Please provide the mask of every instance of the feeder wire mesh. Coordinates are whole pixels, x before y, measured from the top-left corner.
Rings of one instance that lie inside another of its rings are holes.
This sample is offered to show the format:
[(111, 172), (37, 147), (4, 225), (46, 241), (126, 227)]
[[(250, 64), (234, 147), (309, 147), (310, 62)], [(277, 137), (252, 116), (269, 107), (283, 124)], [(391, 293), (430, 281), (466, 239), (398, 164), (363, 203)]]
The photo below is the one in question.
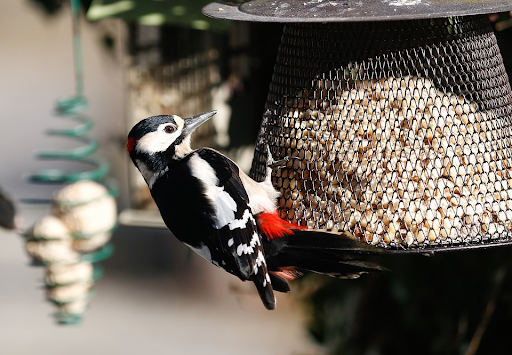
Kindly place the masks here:
[(273, 172), (273, 184), (281, 193), (279, 204), (282, 218), (312, 228), (349, 231), (362, 240), (384, 248), (413, 250), (436, 249), (443, 246), (460, 247), (510, 241), (512, 228), (512, 173), (510, 126), (512, 107), (512, 93), (499, 50), (487, 15), (387, 22), (361, 23), (289, 24), (285, 26), (250, 175), (260, 181), (265, 178), (266, 143), (276, 159), (292, 157), (287, 166)]

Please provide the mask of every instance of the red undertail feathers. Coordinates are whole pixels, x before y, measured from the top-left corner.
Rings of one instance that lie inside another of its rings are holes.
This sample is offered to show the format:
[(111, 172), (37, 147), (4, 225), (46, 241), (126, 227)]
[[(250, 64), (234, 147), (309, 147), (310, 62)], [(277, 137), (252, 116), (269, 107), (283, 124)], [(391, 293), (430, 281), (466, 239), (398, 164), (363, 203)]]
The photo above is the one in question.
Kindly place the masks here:
[(261, 232), (269, 239), (273, 239), (280, 238), (284, 236), (294, 234), (294, 230), (307, 229), (307, 227), (295, 225), (288, 222), (282, 219), (275, 213), (259, 213), (257, 217), (258, 226)]
[(274, 274), (282, 278), (290, 281), (295, 279), (303, 275), (304, 274), (299, 271), (298, 271), (293, 267), (284, 267), (280, 268), (280, 271), (271, 272)]

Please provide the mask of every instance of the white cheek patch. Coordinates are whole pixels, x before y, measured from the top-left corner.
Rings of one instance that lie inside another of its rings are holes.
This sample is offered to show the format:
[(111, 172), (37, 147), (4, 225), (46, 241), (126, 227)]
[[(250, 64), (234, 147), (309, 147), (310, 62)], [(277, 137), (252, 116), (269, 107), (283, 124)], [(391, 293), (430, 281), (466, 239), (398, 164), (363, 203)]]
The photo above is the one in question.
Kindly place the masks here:
[(181, 133), (181, 128), (179, 125), (175, 132), (170, 134), (165, 132), (165, 127), (169, 125), (169, 123), (165, 123), (160, 125), (156, 131), (148, 133), (138, 140), (136, 147), (137, 150), (145, 153), (152, 154), (166, 151), (175, 141), (179, 137)]

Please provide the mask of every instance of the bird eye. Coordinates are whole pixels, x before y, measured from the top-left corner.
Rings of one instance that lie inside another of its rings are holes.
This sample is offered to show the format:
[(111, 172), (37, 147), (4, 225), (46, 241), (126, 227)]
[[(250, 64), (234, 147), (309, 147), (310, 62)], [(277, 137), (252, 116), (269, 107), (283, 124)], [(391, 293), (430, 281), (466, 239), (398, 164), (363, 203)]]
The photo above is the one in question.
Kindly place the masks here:
[(164, 131), (165, 129), (165, 132), (170, 134), (171, 133), (175, 132), (175, 130), (176, 130), (174, 126), (168, 125), (169, 126), (165, 126)]

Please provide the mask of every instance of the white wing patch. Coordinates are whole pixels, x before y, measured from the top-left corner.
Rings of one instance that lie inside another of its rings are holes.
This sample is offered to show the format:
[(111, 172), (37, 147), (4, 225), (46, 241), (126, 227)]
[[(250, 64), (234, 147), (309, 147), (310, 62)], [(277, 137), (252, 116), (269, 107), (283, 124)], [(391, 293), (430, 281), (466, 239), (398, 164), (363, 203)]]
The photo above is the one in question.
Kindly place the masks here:
[(210, 201), (215, 209), (216, 221), (215, 228), (220, 229), (227, 225), (236, 224), (237, 220), (235, 217), (235, 213), (237, 209), (236, 203), (232, 196), (221, 187), (217, 186), (219, 181), (212, 167), (203, 159), (197, 155), (193, 155), (190, 159), (191, 172), (193, 176), (200, 180), (205, 186), (205, 192), (206, 196)]
[(261, 245), (260, 243), (260, 239), (259, 235), (255, 232), (252, 237), (251, 241), (247, 244), (243, 243), (239, 245), (238, 244), (237, 251), (238, 256), (240, 256), (243, 254), (250, 254), (254, 253), (254, 247), (257, 245)]
[(215, 228), (220, 229), (236, 220), (235, 217), (235, 212), (237, 208), (236, 202), (234, 200), (224, 189), (223, 187), (214, 186), (215, 193), (213, 194), (215, 198), (214, 202), (217, 211), (216, 216), (216, 223)]
[[(215, 208), (216, 220), (215, 228), (220, 229), (228, 225), (230, 230), (246, 228), (249, 220), (256, 224), (250, 208), (245, 209), (243, 216), (239, 219), (235, 219), (235, 213), (237, 209), (236, 201), (222, 187), (216, 186), (219, 182), (218, 178), (210, 164), (203, 159), (198, 155), (193, 155), (190, 159), (191, 174), (201, 181), (205, 187), (205, 194)], [(236, 252), (239, 257), (243, 255), (253, 254), (257, 253), (253, 266), (253, 270), (254, 275), (258, 274), (260, 268), (265, 274), (263, 280), (263, 288), (270, 284), (270, 277), (266, 269), (266, 262), (265, 257), (261, 249), (261, 241), (258, 233), (254, 232), (249, 243), (242, 243), (236, 246)], [(252, 193), (262, 189), (267, 190), (263, 197), (256, 205), (258, 210), (270, 210), (274, 205), (273, 199), (279, 194), (273, 189), (267, 189), (265, 185), (257, 183), (251, 180)], [(206, 259), (211, 261), (211, 257), (210, 250), (205, 246), (199, 249), (191, 248)], [(235, 243), (234, 238), (230, 238), (227, 242), (228, 247), (232, 247)], [(246, 175), (241, 174), (243, 184), (249, 179)]]
[(229, 223), (229, 230), (233, 230), (237, 228), (241, 229), (246, 228), (248, 221), (251, 220), (254, 224), (255, 226), (256, 222), (253, 217), (251, 211), (248, 209), (246, 209), (241, 219), (235, 219)]
[[(254, 274), (256, 275), (258, 272), (258, 268), (260, 268), (264, 263), (266, 266), (266, 261), (264, 256), (262, 252), (260, 251), (259, 250), (258, 255), (255, 261), (254, 268)], [(265, 278), (263, 282), (263, 287), (266, 287), (267, 283), (271, 283), (270, 277), (267, 271), (265, 274)]]

